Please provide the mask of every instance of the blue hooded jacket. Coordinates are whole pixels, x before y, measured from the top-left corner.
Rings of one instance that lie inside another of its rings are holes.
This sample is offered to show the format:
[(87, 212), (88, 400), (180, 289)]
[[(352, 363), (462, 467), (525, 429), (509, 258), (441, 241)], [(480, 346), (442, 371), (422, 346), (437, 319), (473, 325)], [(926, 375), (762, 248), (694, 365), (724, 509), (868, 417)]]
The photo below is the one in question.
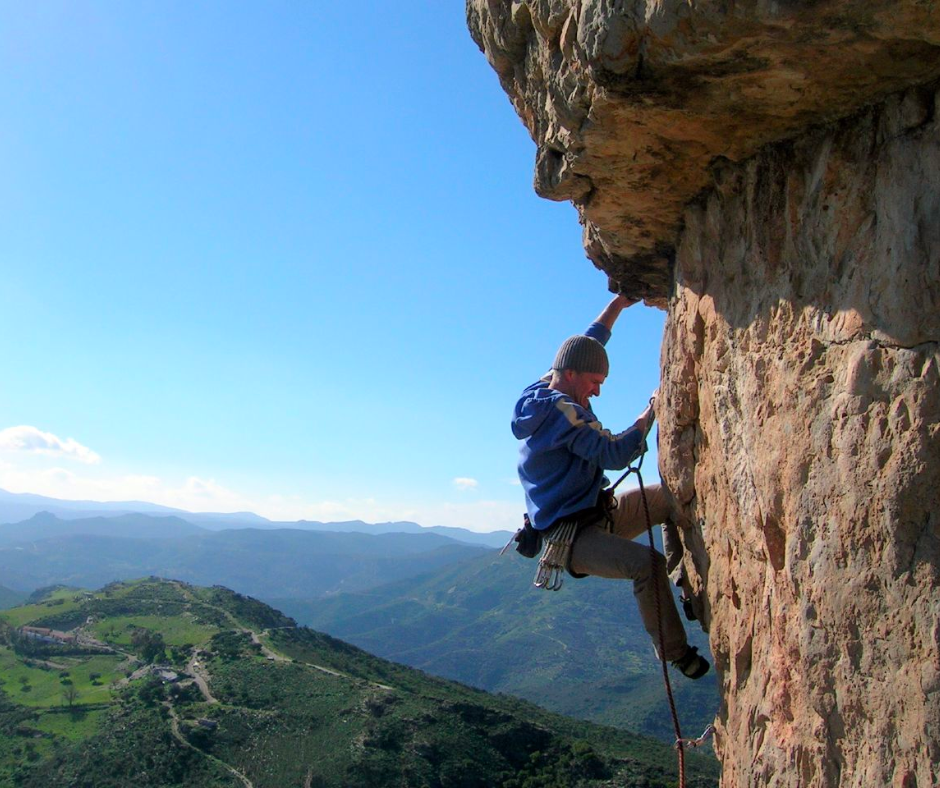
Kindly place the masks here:
[[(641, 429), (633, 427), (616, 435), (603, 428), (591, 409), (582, 407), (566, 394), (549, 388), (548, 380), (543, 379), (527, 387), (516, 404), (512, 424), (513, 433), (521, 442), (518, 472), (525, 494), (528, 513), (534, 529), (544, 530), (560, 519), (597, 504), (599, 492), (606, 482), (603, 469), (619, 470), (627, 467), (640, 452), (644, 439)], [(584, 334), (606, 344), (610, 337), (610, 331), (600, 323), (593, 323)]]

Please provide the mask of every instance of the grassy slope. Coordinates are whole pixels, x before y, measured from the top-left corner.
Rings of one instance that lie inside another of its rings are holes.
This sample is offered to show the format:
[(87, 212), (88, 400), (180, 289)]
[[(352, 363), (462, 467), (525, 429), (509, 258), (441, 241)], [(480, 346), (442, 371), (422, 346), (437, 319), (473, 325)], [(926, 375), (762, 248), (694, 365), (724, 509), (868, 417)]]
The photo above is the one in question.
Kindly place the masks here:
[[(387, 585), (369, 592), (312, 600), (276, 600), (275, 604), (305, 624), (330, 633), (378, 655), (492, 692), (514, 694), (566, 715), (649, 734), (671, 741), (673, 733), (659, 664), (641, 622), (629, 584), (590, 578), (581, 580), (567, 579), (560, 592), (545, 592), (531, 586), (536, 563), (511, 555), (499, 557), (494, 553), (415, 580)], [(672, 672), (673, 685), (682, 713), (683, 734), (698, 735), (716, 714), (719, 700), (714, 675), (693, 683)], [(693, 622), (687, 628), (693, 641), (707, 654), (707, 638)]]
[[(0, 619), (60, 626), (92, 616), (90, 628), (128, 652), (127, 625), (142, 624), (163, 634), (181, 672), (196, 647), (216, 702), (207, 702), (194, 685), (174, 689), (172, 699), (163, 685), (143, 677), (124, 686), (108, 686), (133, 668), (124, 655), (101, 656), (52, 654), (29, 665), (7, 645), (0, 650), (0, 785), (148, 786), (152, 785), (223, 786), (243, 784), (226, 767), (234, 767), (258, 786), (434, 786), (532, 786), (625, 784), (668, 785), (675, 781), (673, 752), (653, 741), (555, 716), (520, 701), (496, 697), (392, 664), (312, 630), (297, 628), (270, 608), (222, 589), (200, 589), (158, 580), (112, 586), (94, 597), (65, 590), (38, 604), (0, 614)], [(715, 785), (713, 763), (692, 758), (690, 785)], [(79, 692), (72, 710), (54, 700), (65, 672)], [(246, 630), (260, 634), (271, 628), (261, 639), (275, 650), (265, 652)], [(197, 724), (200, 717), (217, 721), (215, 730)], [(22, 693), (22, 675), (34, 689)], [(109, 701), (100, 701), (101, 686), (107, 691)], [(174, 725), (186, 742), (174, 737)]]

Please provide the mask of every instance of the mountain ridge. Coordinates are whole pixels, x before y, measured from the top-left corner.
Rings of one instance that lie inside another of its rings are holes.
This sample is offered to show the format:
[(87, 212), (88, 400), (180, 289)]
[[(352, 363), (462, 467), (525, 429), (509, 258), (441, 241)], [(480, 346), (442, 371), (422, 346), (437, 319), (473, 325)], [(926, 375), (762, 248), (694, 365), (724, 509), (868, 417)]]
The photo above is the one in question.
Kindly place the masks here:
[(412, 533), (435, 533), (472, 544), (500, 547), (507, 541), (511, 533), (507, 531), (479, 532), (451, 526), (425, 526), (409, 521), (394, 521), (370, 524), (360, 520), (329, 522), (307, 520), (287, 521), (274, 521), (251, 512), (224, 513), (194, 512), (141, 501), (110, 502), (76, 501), (57, 499), (30, 493), (13, 493), (0, 488), (0, 524), (12, 524), (25, 521), (42, 512), (53, 514), (64, 520), (74, 519), (105, 518), (124, 515), (139, 514), (153, 516), (175, 516), (208, 530), (222, 530), (244, 528), (282, 528), (293, 527), (300, 530), (341, 531), (354, 531), (373, 534), (399, 532)]
[(21, 522), (0, 524), (0, 546), (73, 535), (122, 536), (146, 539), (175, 538), (210, 532), (175, 515), (157, 516), (140, 513), (123, 513), (108, 517), (98, 516), (65, 520), (48, 511), (42, 511)]
[(25, 596), (0, 584), (0, 609), (2, 609), (20, 604), (24, 600)]
[(289, 596), (316, 597), (344, 590), (359, 590), (414, 575), (481, 553), (489, 548), (461, 543), (434, 533), (409, 534), (405, 533), (370, 534), (285, 529), (235, 529), (156, 539), (141, 539), (109, 534), (64, 534), (34, 541), (7, 542), (0, 547), (0, 575), (12, 590), (26, 594), (38, 587), (61, 584), (97, 588), (111, 581), (151, 575), (170, 577), (203, 585), (224, 585), (258, 597)]

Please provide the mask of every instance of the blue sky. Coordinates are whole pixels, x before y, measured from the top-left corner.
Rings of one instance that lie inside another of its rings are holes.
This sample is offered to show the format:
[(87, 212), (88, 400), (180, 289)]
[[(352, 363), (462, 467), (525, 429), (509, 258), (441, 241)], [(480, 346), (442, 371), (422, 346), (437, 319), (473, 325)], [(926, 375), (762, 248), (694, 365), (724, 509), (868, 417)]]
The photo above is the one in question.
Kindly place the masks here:
[[(0, 195), (0, 352), (6, 372), (0, 394), (0, 488), (76, 499), (147, 500), (197, 511), (251, 510), (274, 519), (408, 520), (486, 530), (515, 527), (522, 510), (509, 417), (518, 391), (545, 371), (562, 339), (583, 329), (608, 301), (606, 277), (585, 258), (575, 208), (538, 199), (532, 189), (533, 143), (467, 30), (461, 1), (361, 2), (356, 4), (161, 2), (14, 2), (0, 6)], [(663, 313), (638, 304), (623, 314), (609, 348), (614, 368), (595, 409), (607, 427), (621, 430), (631, 423), (657, 384)]]

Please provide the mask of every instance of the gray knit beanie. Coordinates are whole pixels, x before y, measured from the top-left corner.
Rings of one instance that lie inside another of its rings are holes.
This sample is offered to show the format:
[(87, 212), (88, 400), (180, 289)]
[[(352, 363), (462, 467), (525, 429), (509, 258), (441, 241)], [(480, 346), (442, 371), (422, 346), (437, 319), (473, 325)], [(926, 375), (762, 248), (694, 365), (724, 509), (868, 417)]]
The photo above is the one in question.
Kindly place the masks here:
[(609, 371), (609, 363), (607, 353), (603, 345), (595, 339), (582, 335), (577, 335), (569, 338), (562, 344), (556, 355), (552, 368), (559, 371), (568, 369), (576, 372), (591, 373), (607, 375)]

